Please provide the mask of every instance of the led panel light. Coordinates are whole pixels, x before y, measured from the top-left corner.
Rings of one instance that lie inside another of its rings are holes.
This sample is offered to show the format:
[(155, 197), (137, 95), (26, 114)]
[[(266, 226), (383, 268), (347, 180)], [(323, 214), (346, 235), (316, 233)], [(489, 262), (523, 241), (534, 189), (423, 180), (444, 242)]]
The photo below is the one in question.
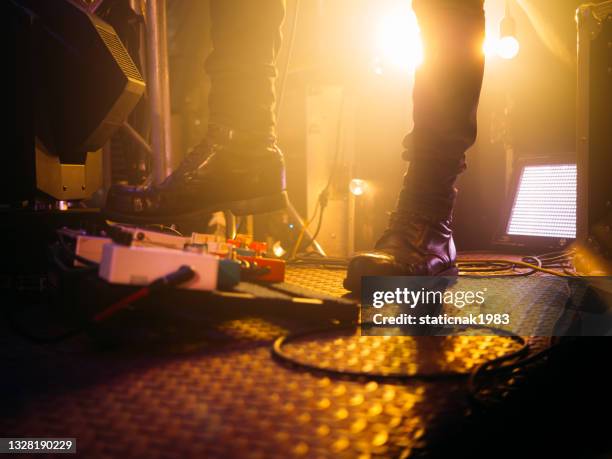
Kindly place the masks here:
[(576, 209), (577, 175), (576, 164), (527, 165), (522, 171), (506, 231), (507, 235), (571, 238), (576, 238)]

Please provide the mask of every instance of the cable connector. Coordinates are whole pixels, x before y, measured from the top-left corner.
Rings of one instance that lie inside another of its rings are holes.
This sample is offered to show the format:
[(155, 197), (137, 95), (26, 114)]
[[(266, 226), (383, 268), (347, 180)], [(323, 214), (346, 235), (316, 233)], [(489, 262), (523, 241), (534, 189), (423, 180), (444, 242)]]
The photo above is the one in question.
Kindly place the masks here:
[(174, 287), (189, 281), (195, 277), (196, 273), (192, 268), (186, 265), (183, 265), (173, 272), (167, 275), (157, 279), (152, 282), (148, 287), (151, 292), (162, 289), (170, 287)]

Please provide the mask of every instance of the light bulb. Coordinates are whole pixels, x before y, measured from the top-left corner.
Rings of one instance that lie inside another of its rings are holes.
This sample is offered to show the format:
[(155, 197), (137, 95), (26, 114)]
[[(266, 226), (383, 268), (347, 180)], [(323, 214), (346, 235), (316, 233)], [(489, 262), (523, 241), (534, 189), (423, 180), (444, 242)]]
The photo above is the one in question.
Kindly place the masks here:
[(518, 40), (513, 36), (506, 36), (501, 38), (498, 42), (497, 48), (497, 52), (500, 57), (504, 59), (512, 59), (516, 57), (519, 51), (520, 47)]
[(351, 193), (355, 196), (360, 196), (364, 194), (366, 190), (367, 186), (367, 182), (364, 180), (355, 178), (350, 181), (349, 185), (349, 189)]
[(282, 246), (280, 241), (276, 241), (272, 246), (272, 250), (274, 255), (279, 258), (283, 257), (286, 253), (285, 249)]

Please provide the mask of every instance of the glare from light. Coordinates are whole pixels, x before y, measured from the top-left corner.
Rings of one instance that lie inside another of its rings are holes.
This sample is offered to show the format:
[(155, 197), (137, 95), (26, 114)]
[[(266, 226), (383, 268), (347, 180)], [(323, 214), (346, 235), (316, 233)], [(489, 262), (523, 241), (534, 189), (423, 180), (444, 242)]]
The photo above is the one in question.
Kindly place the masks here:
[(515, 36), (508, 36), (501, 38), (497, 38), (493, 36), (487, 35), (483, 44), (482, 50), (486, 58), (500, 57), (509, 60), (514, 58), (517, 56), (521, 46)]
[(285, 249), (282, 246), (280, 241), (276, 241), (272, 246), (272, 250), (274, 255), (279, 258), (283, 257), (286, 253)]
[(518, 54), (520, 47), (519, 43), (516, 37), (512, 36), (506, 36), (499, 39), (497, 46), (497, 53), (501, 58), (509, 60), (515, 58)]
[(377, 56), (374, 60), (373, 66), (373, 70), (376, 75), (381, 75), (384, 73), (380, 58), (378, 57)]
[(483, 46), (483, 52), (486, 57), (493, 57), (498, 54), (497, 53), (498, 40), (487, 35), (484, 41)]
[(364, 180), (355, 178), (350, 181), (349, 185), (349, 189), (351, 193), (355, 196), (361, 196), (366, 192), (367, 188), (367, 182)]
[(577, 171), (576, 164), (553, 164), (549, 165), (526, 166), (522, 171), (507, 228), (507, 234), (512, 235), (550, 237), (569, 238), (576, 238), (576, 219)]
[(412, 71), (419, 66), (423, 61), (424, 56), (422, 42), (416, 17), (411, 8), (407, 6), (381, 19), (378, 27), (376, 40), (377, 52), (385, 61), (403, 70)]

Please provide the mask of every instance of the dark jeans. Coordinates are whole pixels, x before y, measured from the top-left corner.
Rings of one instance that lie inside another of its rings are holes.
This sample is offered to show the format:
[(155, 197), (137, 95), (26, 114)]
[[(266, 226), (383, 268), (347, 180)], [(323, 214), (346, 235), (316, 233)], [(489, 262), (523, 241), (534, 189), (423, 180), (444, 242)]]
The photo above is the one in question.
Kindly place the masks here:
[(417, 16), (424, 45), (424, 64), (416, 71), (413, 97), (414, 105), (414, 129), (404, 140), (405, 151), (404, 158), (410, 161), (398, 206), (425, 212), (439, 211), (442, 215), (449, 213), (452, 207), (455, 193), (454, 184), (459, 173), (465, 169), (465, 151), (475, 142), (477, 130), (476, 116), (484, 69), (484, 55), (482, 49), (485, 30), (483, 0), (413, 0), (413, 7)]
[[(425, 48), (425, 61), (416, 73), (414, 92), (414, 131), (404, 140), (410, 165), (400, 200), (400, 206), (446, 209), (452, 201), (453, 187), (456, 177), (465, 167), (465, 151), (474, 143), (476, 135), (476, 113), (483, 75), (484, 59), (482, 48), (484, 33), (483, 0), (413, 0), (413, 6), (417, 15)], [(281, 40), (280, 30), (285, 10), (285, 0), (211, 0), (212, 36), (214, 50), (205, 64), (212, 84), (209, 100), (211, 122), (248, 132), (274, 134), (275, 79), (277, 74), (275, 63)]]
[(210, 5), (212, 27), (211, 31), (213, 50), (206, 62), (206, 70), (211, 80), (211, 88), (209, 96), (210, 123), (217, 124), (250, 134), (259, 135), (275, 135), (275, 121), (274, 110), (275, 104), (276, 58), (281, 44), (281, 27), (285, 12), (285, 0), (211, 0)]

